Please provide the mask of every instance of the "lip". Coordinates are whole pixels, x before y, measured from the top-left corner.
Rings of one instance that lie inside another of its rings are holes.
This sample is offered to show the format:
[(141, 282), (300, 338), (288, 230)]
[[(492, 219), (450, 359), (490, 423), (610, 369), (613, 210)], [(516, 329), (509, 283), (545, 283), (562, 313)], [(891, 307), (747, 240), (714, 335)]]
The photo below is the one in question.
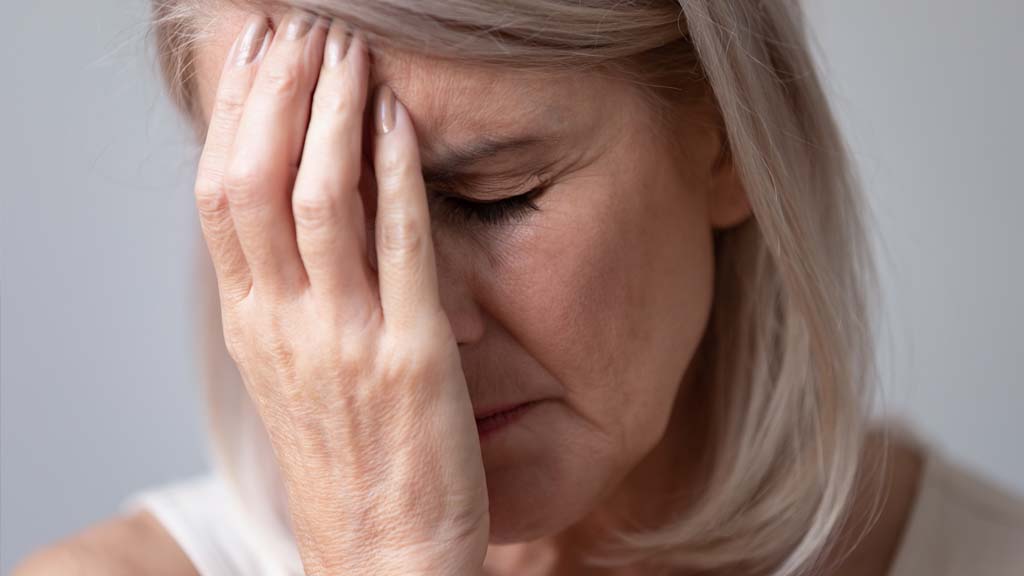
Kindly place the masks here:
[(539, 400), (514, 404), (510, 404), (481, 411), (475, 415), (478, 434), (481, 439), (492, 436), (496, 433), (512, 424), (518, 420), (541, 401)]
[(528, 400), (523, 402), (517, 402), (494, 405), (488, 408), (475, 411), (474, 416), (477, 421), (482, 420), (495, 415), (513, 410), (519, 406), (523, 406), (530, 403)]

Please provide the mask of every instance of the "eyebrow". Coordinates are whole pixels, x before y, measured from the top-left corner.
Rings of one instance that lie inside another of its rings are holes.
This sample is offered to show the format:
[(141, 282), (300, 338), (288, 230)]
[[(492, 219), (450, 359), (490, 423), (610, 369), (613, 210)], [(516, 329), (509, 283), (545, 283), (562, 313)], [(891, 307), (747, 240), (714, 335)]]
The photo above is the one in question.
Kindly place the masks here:
[(557, 137), (549, 135), (531, 135), (508, 137), (498, 137), (485, 135), (467, 144), (449, 147), (435, 160), (423, 164), (423, 176), (426, 183), (446, 182), (455, 180), (468, 175), (472, 166), (506, 153), (528, 151), (551, 147), (561, 140)]

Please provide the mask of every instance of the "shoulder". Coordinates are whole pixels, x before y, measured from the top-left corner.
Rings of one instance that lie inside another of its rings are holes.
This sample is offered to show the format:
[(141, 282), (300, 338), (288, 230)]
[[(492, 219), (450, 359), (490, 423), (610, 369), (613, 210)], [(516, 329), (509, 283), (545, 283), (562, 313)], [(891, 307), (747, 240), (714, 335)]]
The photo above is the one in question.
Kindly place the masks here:
[(927, 451), (916, 498), (891, 576), (910, 574), (976, 574), (980, 576), (1014, 576), (1024, 573), (1024, 498), (997, 484), (977, 471), (964, 466), (936, 449)]
[(155, 517), (146, 510), (140, 510), (130, 514), (111, 518), (91, 526), (79, 533), (45, 547), (27, 557), (12, 571), (12, 576), (37, 576), (59, 574), (74, 576), (87, 576), (98, 575), (123, 576), (142, 574), (157, 576), (199, 576), (197, 571), (184, 553)]

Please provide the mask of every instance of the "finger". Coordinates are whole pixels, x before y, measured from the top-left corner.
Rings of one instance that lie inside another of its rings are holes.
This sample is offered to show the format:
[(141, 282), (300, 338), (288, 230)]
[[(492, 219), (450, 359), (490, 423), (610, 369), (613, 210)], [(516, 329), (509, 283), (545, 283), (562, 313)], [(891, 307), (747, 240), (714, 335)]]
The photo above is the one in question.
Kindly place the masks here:
[(246, 295), (251, 285), (251, 275), (236, 234), (223, 185), (223, 178), (228, 157), (233, 144), (246, 99), (250, 91), (257, 66), (269, 43), (270, 33), (265, 14), (254, 14), (248, 18), (227, 57), (221, 74), (202, 153), (198, 166), (195, 190), (195, 199), (203, 233), (218, 280), (219, 289), (223, 297), (234, 299)]
[(410, 327), (435, 317), (441, 309), (438, 293), (434, 251), (431, 235), (430, 220), (416, 136), (408, 113), (387, 86), (381, 86), (377, 93), (375, 112), (376, 135), (374, 159), (378, 193), (376, 224), (376, 245), (381, 304), (387, 326), (401, 329)]
[(363, 113), (366, 101), (368, 62), (364, 40), (358, 32), (353, 36), (343, 21), (333, 21), (328, 34), (323, 65), (313, 99), (312, 112), (292, 201), (298, 247), (312, 291), (341, 309), (363, 312), (376, 301), (376, 290), (367, 256), (363, 205), (358, 186), (362, 171), (362, 143)]
[(291, 210), (291, 193), (298, 167), (309, 115), (310, 98), (320, 69), (326, 28), (323, 21), (306, 12), (294, 10), (286, 15), (272, 41), (255, 79), (243, 112), (225, 178), (225, 185), (238, 238), (253, 276), (253, 289), (278, 293), (302, 288), (306, 280), (295, 239), (295, 228)]

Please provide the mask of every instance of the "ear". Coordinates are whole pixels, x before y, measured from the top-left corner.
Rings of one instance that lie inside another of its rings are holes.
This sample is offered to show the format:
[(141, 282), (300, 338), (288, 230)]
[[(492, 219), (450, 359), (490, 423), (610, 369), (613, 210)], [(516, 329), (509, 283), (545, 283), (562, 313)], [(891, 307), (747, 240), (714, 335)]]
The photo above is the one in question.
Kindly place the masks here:
[(733, 162), (733, 156), (727, 138), (720, 131), (719, 135), (721, 143), (718, 155), (712, 166), (710, 195), (708, 199), (709, 218), (713, 228), (722, 229), (730, 228), (741, 224), (751, 216), (752, 212), (746, 191)]

